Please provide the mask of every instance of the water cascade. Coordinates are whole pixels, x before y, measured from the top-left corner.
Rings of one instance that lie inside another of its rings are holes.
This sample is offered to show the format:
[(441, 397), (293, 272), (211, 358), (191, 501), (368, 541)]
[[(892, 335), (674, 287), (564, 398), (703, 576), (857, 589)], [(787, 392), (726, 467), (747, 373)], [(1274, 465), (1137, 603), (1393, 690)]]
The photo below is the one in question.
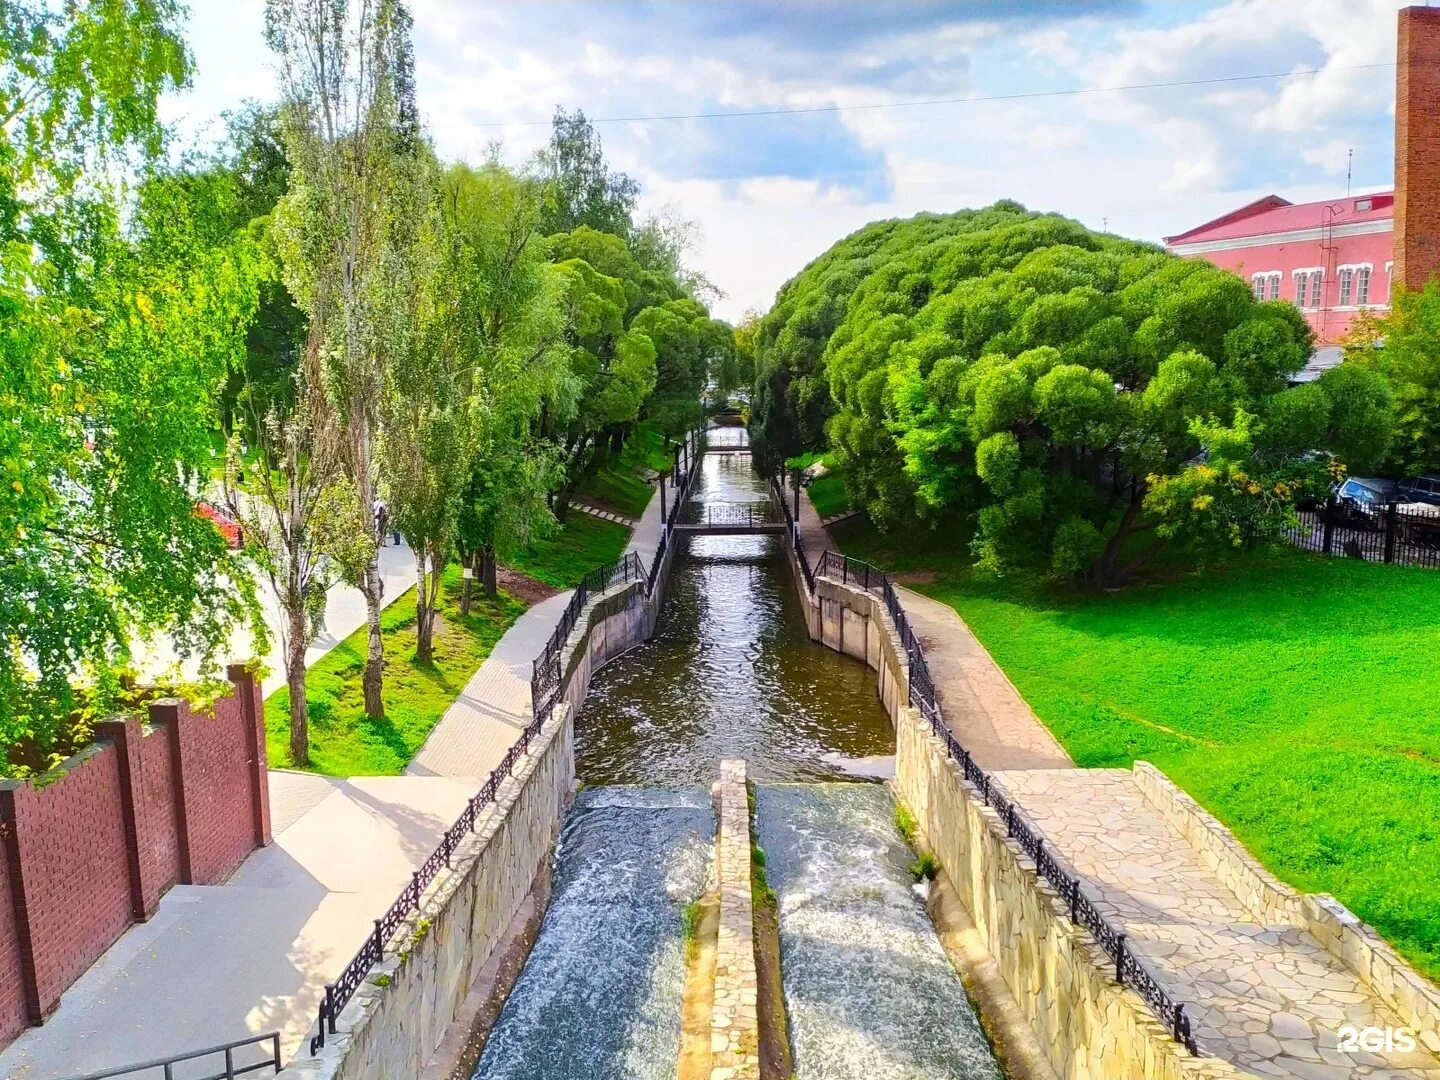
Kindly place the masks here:
[(893, 1080), (999, 1080), (1001, 1074), (958, 976), (945, 955), (908, 868), (913, 856), (893, 825), (894, 803), (885, 788), (871, 784), (764, 785), (757, 788), (755, 814), (757, 837), (766, 854), (766, 872), (778, 902), (782, 978), (797, 1080), (852, 1080), (859, 1077)]

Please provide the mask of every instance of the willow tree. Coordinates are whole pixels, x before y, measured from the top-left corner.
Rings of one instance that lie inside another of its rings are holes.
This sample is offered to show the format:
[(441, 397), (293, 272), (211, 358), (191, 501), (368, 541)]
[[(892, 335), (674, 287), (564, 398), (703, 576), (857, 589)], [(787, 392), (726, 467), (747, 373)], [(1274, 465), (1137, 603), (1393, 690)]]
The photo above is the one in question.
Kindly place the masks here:
[[(284, 94), (282, 134), (291, 169), (289, 189), (275, 212), (276, 233), (289, 289), (309, 318), (310, 348), (323, 362), (323, 384), (344, 431), (344, 458), (360, 507), (369, 508), (376, 497), (376, 441), (388, 358), (414, 316), (410, 306), (416, 293), (410, 256), (423, 218), (428, 158), (415, 109), (409, 12), (400, 0), (267, 0), (265, 39), (278, 58)], [(375, 720), (384, 718), (378, 538), (372, 530), (353, 582), (366, 599), (368, 639), (363, 685), (366, 715)]]

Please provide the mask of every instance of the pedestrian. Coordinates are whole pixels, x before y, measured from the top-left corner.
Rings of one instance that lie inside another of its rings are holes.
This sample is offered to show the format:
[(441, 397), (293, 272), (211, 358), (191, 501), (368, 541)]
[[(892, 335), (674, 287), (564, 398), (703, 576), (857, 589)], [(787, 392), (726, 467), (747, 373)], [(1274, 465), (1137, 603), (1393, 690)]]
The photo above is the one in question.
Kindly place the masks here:
[(383, 499), (376, 497), (372, 506), (376, 535), (380, 546), (384, 546), (386, 542), (387, 532), (389, 532), (388, 523), (388, 506)]

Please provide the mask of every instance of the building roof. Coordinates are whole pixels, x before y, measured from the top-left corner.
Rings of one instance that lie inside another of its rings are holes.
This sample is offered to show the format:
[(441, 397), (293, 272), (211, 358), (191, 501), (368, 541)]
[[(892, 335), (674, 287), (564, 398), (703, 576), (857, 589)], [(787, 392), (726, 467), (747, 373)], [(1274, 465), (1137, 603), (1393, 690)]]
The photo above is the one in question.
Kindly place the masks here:
[(1336, 345), (1325, 345), (1315, 349), (1304, 368), (1290, 377), (1289, 381), (1292, 386), (1315, 381), (1326, 371), (1338, 366), (1344, 359), (1343, 347)]
[[(1165, 237), (1167, 245), (1187, 244), (1236, 239), (1315, 228), (1331, 223), (1338, 225), (1393, 219), (1394, 191), (1346, 196), (1294, 205), (1276, 195), (1270, 195), (1175, 236)], [(1328, 212), (1335, 207), (1333, 218)]]

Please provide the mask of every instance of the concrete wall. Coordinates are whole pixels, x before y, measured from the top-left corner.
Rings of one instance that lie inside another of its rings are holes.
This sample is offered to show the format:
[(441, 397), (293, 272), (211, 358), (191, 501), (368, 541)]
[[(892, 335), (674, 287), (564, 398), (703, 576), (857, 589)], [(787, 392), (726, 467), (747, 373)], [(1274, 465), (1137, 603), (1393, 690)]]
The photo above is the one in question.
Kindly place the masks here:
[(4, 863), (0, 879), (0, 1042), (51, 1015), (65, 990), (133, 923), (153, 916), (163, 894), (175, 884), (213, 884), (225, 879), (253, 849), (270, 841), (264, 734), (257, 682), (244, 667), (231, 668), (232, 692), (216, 701), (212, 715), (195, 714), (185, 700), (165, 699), (150, 704), (147, 726), (136, 716), (97, 723), (95, 744), (35, 781), (0, 781), (0, 840)]
[(1136, 994), (1114, 982), (1111, 962), (1086, 931), (1069, 921), (1062, 899), (1036, 874), (1033, 863), (1010, 837), (997, 814), (982, 803), (917, 711), (905, 706), (897, 716), (897, 795), (915, 816), (927, 844), (947, 874), (1008, 987), (1058, 1075), (1072, 1080), (1238, 1078), (1248, 1075), (1215, 1058), (1191, 1057), (1170, 1035)]
[(793, 549), (790, 556), (795, 579), (806, 611), (811, 637), (830, 648), (864, 662), (877, 673), (877, 692), (892, 721), (896, 719), (899, 709), (908, 703), (909, 671), (908, 658), (885, 608), (883, 598), (876, 593), (818, 578), (813, 596), (806, 591)]
[(280, 1074), (290, 1079), (324, 1077), (339, 1080), (419, 1076), (440, 1044), (474, 980), (505, 933), (554, 844), (574, 781), (573, 721), (568, 707), (561, 705), (554, 712), (489, 807), (477, 818), (476, 828), (452, 856), (453, 870), (442, 870), (423, 897), (419, 910), (388, 943), (384, 960), (371, 971), (339, 1017), (338, 1031), (316, 1057), (301, 1057)]

